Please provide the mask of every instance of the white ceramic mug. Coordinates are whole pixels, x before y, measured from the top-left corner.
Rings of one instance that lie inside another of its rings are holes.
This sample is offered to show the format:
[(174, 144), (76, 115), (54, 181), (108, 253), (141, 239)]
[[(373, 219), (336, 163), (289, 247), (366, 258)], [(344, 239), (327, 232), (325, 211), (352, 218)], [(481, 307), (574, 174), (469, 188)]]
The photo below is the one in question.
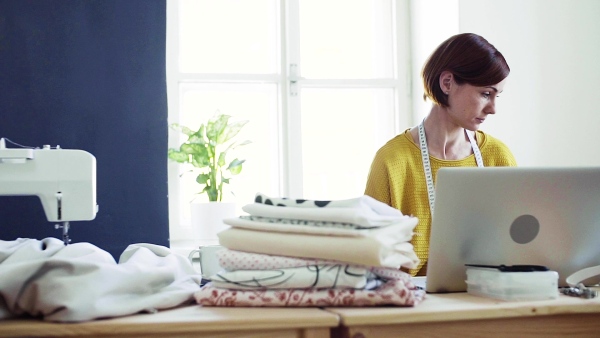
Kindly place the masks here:
[(195, 257), (198, 256), (198, 259), (200, 270), (201, 275), (203, 279), (210, 280), (210, 277), (217, 273), (222, 269), (218, 261), (216, 253), (220, 250), (224, 249), (224, 247), (219, 245), (208, 245), (206, 246), (202, 246), (197, 249), (191, 251), (188, 257), (192, 265), (194, 266)]

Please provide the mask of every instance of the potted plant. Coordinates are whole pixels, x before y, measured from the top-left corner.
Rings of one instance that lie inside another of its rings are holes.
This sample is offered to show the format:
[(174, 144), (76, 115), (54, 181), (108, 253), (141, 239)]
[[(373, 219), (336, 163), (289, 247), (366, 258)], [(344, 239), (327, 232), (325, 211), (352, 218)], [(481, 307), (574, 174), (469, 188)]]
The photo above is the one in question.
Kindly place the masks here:
[(168, 148), (168, 159), (192, 167), (189, 171), (181, 175), (192, 172), (196, 174), (196, 181), (201, 187), (197, 194), (201, 195), (206, 193), (209, 203), (201, 202), (196, 199), (192, 200), (191, 208), (192, 218), (192, 228), (197, 227), (202, 239), (215, 239), (218, 231), (223, 228), (222, 219), (228, 217), (233, 217), (235, 213), (235, 203), (223, 202), (223, 189), (225, 184), (229, 184), (232, 177), (240, 173), (245, 160), (236, 158), (228, 161), (227, 156), (230, 151), (236, 148), (252, 142), (248, 141), (237, 142), (235, 138), (248, 121), (229, 122), (231, 116), (222, 114), (218, 111), (206, 123), (202, 123), (197, 130), (177, 124), (172, 124), (171, 128), (187, 135), (187, 140), (180, 145), (179, 149)]

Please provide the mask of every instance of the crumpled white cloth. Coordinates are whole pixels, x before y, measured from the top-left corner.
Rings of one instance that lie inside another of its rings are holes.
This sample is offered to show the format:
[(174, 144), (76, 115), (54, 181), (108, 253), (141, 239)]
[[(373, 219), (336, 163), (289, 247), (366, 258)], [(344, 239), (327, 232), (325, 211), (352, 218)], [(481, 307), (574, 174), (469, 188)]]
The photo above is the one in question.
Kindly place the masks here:
[(200, 289), (201, 276), (196, 273), (187, 258), (173, 253), (167, 247), (143, 243), (129, 245), (121, 255), (118, 265), (109, 253), (89, 243), (76, 243), (65, 246), (62, 241), (55, 238), (46, 238), (42, 240), (20, 238), (14, 241), (0, 241), (0, 319), (23, 315), (29, 315), (42, 318), (47, 321), (72, 322), (127, 315), (145, 311), (153, 312), (162, 309), (170, 308), (193, 300), (193, 294)]
[[(245, 205), (242, 210), (253, 216), (257, 216), (273, 218), (284, 218), (300, 220), (321, 221), (326, 221), (355, 224), (364, 227), (377, 227), (384, 226), (400, 222), (411, 217), (404, 215), (398, 210), (367, 195), (362, 196), (351, 200), (331, 201), (325, 205), (320, 207), (315, 204), (316, 201), (309, 201), (299, 204), (287, 204), (280, 203), (276, 205), (266, 204), (263, 201)], [(279, 199), (282, 201), (293, 201), (295, 200)]]

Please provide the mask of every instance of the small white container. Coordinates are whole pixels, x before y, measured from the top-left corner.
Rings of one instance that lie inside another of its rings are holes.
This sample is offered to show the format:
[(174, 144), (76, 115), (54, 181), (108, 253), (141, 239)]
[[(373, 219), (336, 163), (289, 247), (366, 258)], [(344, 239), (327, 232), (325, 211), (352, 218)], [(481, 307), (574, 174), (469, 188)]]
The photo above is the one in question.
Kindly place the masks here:
[(503, 271), (492, 268), (467, 267), (467, 292), (474, 295), (493, 298), (503, 300), (541, 300), (558, 298), (559, 294), (558, 283), (558, 273), (554, 271), (511, 272)]

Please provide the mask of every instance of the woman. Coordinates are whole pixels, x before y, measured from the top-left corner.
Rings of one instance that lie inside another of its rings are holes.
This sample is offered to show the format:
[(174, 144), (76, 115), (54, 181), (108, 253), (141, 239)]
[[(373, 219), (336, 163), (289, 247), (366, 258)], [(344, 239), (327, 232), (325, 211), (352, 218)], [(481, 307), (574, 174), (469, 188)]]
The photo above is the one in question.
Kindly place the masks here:
[(442, 167), (501, 166), (516, 166), (516, 160), (506, 145), (499, 140), (479, 130), (480, 126), (488, 116), (495, 113), (495, 100), (504, 88), (510, 69), (502, 54), (484, 38), (476, 34), (466, 33), (452, 36), (441, 44), (428, 59), (422, 71), (425, 93), (423, 98), (432, 100), (432, 107), (427, 117), (418, 125), (393, 138), (378, 150), (372, 163), (366, 187), (365, 194), (400, 210), (403, 214), (416, 216), (419, 220), (412, 242), (416, 253), (421, 262), (418, 268), (410, 270), (411, 275), (425, 275), (428, 254), (431, 217), (434, 201), (433, 192), (437, 170)]

